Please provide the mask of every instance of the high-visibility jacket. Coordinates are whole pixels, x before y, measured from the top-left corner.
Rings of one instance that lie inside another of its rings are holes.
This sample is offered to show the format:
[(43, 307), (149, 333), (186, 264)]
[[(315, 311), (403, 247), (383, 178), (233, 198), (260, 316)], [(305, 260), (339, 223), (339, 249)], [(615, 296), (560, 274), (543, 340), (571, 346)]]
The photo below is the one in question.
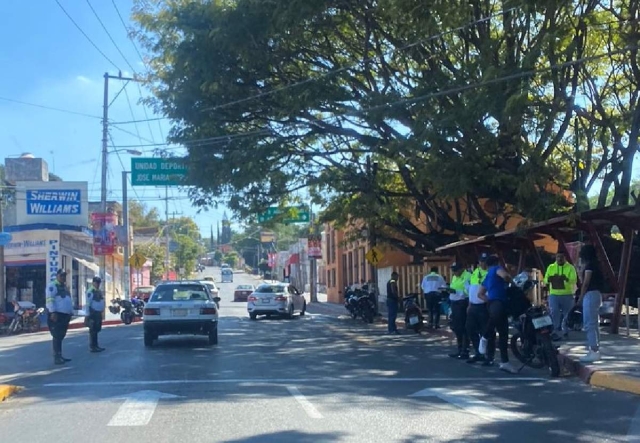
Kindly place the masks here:
[(450, 287), (457, 292), (450, 294), (449, 298), (452, 301), (463, 300), (468, 297), (468, 290), (469, 282), (471, 275), (466, 269), (460, 276), (453, 275), (451, 278), (451, 282)]
[[(561, 266), (554, 262), (548, 267), (544, 277), (544, 282), (549, 286), (549, 295), (569, 296), (574, 294), (575, 292), (577, 280), (577, 273), (575, 268), (571, 263), (566, 263)], [(553, 283), (549, 284), (550, 281), (554, 281), (552, 277), (562, 275), (566, 277), (561, 286), (561, 287)]]
[(485, 270), (479, 267), (477, 267), (471, 275), (469, 283), (469, 288), (468, 290), (470, 303), (475, 304), (481, 304), (485, 303), (484, 300), (479, 299), (478, 294), (480, 287), (486, 276), (489, 270)]
[(56, 280), (47, 286), (46, 293), (46, 308), (50, 313), (73, 314), (73, 303), (71, 295), (65, 284), (61, 283)]

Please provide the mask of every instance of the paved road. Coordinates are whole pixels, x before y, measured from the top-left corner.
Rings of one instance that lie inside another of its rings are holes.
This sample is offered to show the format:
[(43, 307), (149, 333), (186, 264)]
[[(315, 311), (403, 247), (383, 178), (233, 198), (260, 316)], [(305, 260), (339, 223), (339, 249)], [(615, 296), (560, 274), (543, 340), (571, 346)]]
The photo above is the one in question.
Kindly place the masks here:
[(109, 349), (101, 354), (88, 354), (86, 331), (72, 332), (65, 343), (66, 354), (74, 361), (62, 368), (52, 366), (47, 334), (0, 338), (0, 382), (12, 381), (26, 387), (21, 394), (0, 405), (0, 441), (13, 442), (49, 443), (124, 442), (397, 442), (432, 441), (463, 442), (477, 441), (564, 442), (630, 441), (627, 434), (638, 432), (638, 422), (633, 419), (640, 404), (637, 396), (594, 389), (573, 380), (549, 380), (543, 372), (526, 369), (516, 377), (495, 369), (474, 367), (442, 356), (448, 351), (448, 340), (410, 335), (386, 336), (382, 327), (313, 313), (290, 320), (249, 320), (243, 303), (231, 303), (233, 288), (239, 284), (257, 281), (250, 275), (236, 275), (234, 284), (220, 284), (222, 301), (219, 346), (207, 347), (205, 338), (163, 338), (151, 349), (143, 348), (141, 325), (109, 327), (102, 332), (102, 344)]

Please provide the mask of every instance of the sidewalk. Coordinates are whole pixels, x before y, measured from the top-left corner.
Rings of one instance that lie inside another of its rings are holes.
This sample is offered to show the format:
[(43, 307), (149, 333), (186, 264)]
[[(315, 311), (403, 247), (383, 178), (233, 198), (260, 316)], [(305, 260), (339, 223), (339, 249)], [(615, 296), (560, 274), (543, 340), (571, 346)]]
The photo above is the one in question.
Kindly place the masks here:
[(601, 328), (601, 361), (588, 364), (580, 363), (579, 358), (586, 354), (586, 334), (582, 332), (571, 332), (569, 341), (556, 342), (560, 347), (560, 364), (571, 373), (581, 378), (584, 382), (593, 386), (632, 393), (640, 395), (640, 339), (637, 331), (631, 331), (631, 337), (626, 337), (626, 330), (621, 329), (619, 335), (613, 335), (603, 330), (608, 330), (608, 326)]
[[(107, 310), (105, 313), (105, 317), (102, 324), (104, 326), (109, 326), (123, 324), (120, 318), (120, 314), (112, 314)], [(73, 317), (69, 324), (68, 330), (85, 328), (84, 321), (84, 316), (76, 316), (78, 317)], [(44, 322), (40, 330), (41, 331), (49, 331), (48, 326)], [(136, 323), (142, 321), (142, 318), (136, 317), (133, 322)]]

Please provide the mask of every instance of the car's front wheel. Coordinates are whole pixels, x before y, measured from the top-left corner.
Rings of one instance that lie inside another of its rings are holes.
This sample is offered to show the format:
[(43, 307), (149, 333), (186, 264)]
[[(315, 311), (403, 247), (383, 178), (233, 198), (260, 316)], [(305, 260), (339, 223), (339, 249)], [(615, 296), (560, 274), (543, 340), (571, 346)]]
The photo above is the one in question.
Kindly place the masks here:
[(250, 314), (250, 319), (252, 320), (256, 320), (257, 318), (257, 314), (251, 313)]
[(212, 345), (217, 345), (218, 343), (218, 331), (216, 326), (214, 329), (210, 330), (208, 336), (209, 344)]

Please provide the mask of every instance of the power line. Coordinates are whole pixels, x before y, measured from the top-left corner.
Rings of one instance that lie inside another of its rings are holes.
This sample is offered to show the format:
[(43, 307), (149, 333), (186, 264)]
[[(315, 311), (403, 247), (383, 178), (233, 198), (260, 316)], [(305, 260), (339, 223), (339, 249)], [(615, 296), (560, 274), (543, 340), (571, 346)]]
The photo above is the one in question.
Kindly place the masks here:
[(130, 40), (136, 52), (143, 63), (146, 67), (146, 63), (137, 46), (134, 41), (129, 34), (129, 31), (117, 5), (114, 0), (111, 1), (123, 26), (127, 34), (128, 39)]
[[(192, 145), (196, 146), (202, 144), (214, 144), (217, 142), (226, 142), (237, 138), (241, 138), (253, 136), (273, 134), (273, 131), (269, 129), (264, 129), (251, 132), (247, 132), (238, 134), (233, 134), (224, 136), (220, 136), (198, 139), (181, 142), (180, 143), (187, 145)], [(152, 147), (158, 147), (171, 145), (172, 143), (166, 142), (168, 143), (158, 143), (139, 145), (117, 145), (113, 147), (120, 148)], [(180, 149), (183, 147), (177, 147), (174, 149)]]
[(115, 47), (124, 60), (126, 64), (130, 67), (133, 73), (135, 73), (135, 69), (128, 60), (115, 41), (108, 30), (97, 12), (91, 4), (90, 0), (86, 0), (86, 2), (103, 29)]
[[(374, 57), (367, 57), (354, 63), (340, 68), (328, 71), (316, 77), (310, 78), (274, 89), (265, 92), (219, 105), (203, 109), (201, 112), (212, 111), (225, 108), (230, 106), (247, 102), (300, 86), (315, 82), (321, 79), (347, 71), (361, 64), (365, 64), (377, 59)], [(518, 7), (513, 7), (497, 13), (474, 21), (458, 27), (444, 31), (391, 50), (391, 53), (408, 49), (423, 43), (440, 38), (452, 33), (464, 30), (468, 28), (519, 9)]]
[(58, 0), (54, 0), (62, 10), (69, 19), (75, 26), (91, 44), (109, 63), (117, 69), (120, 70), (120, 68), (102, 51), (84, 31), (66, 10), (63, 6)]
[(114, 125), (109, 125), (110, 130), (111, 129), (115, 129), (122, 132), (130, 135), (134, 137), (139, 137), (140, 139), (149, 143), (155, 143), (155, 141), (154, 140), (150, 140), (140, 136), (132, 132)]
[(129, 124), (141, 123), (157, 121), (166, 120), (170, 118), (166, 117), (153, 117), (151, 118), (147, 118), (139, 120), (132, 120), (126, 121), (114, 122), (111, 124), (116, 124), (120, 125)]
[(101, 120), (102, 117), (85, 113), (70, 110), (54, 107), (26, 102), (18, 100), (5, 97), (0, 97), (0, 100), (33, 107), (65, 113), (75, 115)]

